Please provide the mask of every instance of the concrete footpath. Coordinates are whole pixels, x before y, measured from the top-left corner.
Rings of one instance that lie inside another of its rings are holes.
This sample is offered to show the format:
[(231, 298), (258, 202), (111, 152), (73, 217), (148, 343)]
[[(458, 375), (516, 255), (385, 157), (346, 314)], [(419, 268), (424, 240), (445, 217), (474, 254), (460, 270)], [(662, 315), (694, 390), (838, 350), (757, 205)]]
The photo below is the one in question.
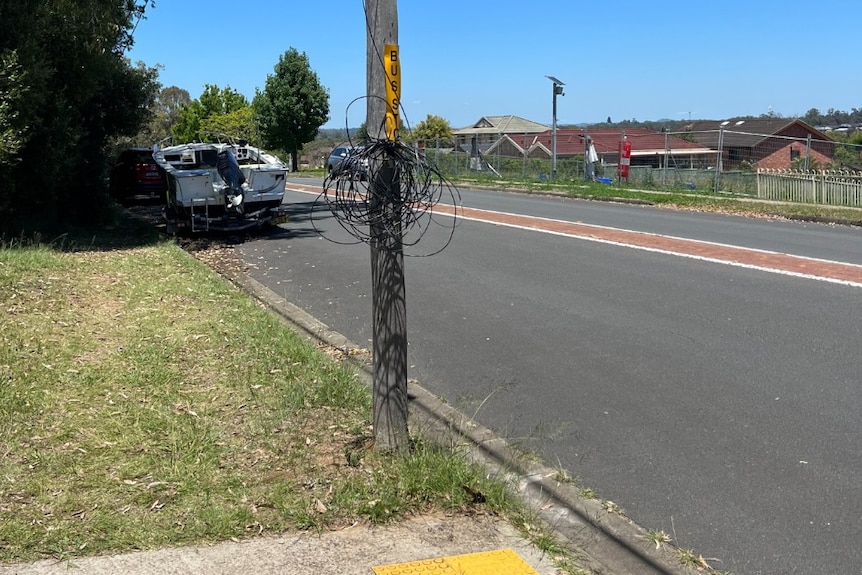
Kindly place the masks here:
[(378, 528), (359, 526), (334, 532), (289, 534), (281, 536), (268, 536), (237, 542), (228, 542), (204, 547), (176, 548), (111, 556), (56, 561), (50, 560), (27, 565), (0, 567), (0, 575), (56, 575), (73, 573), (83, 575), (170, 575), (179, 574), (234, 575), (250, 573), (258, 575), (373, 575), (372, 567), (507, 548), (511, 549), (540, 575), (552, 575), (557, 573), (550, 559), (533, 548), (508, 524), (492, 517), (437, 516), (415, 518), (395, 526)]
[[(195, 547), (173, 548), (109, 556), (41, 561), (30, 564), (0, 566), (0, 575), (49, 575), (74, 573), (80, 575), (124, 574), (129, 575), (181, 574), (234, 575), (245, 572), (260, 575), (383, 575), (410, 573), (477, 575), (528, 574), (549, 575), (565, 573), (505, 520), (487, 515), (420, 516), (386, 527), (359, 525), (339, 531), (283, 534)], [(416, 382), (409, 382), (410, 430), (447, 447), (456, 445), (493, 474), (513, 485), (534, 514), (536, 523), (551, 527), (559, 541), (575, 555), (577, 567), (597, 574), (636, 575), (691, 575), (704, 572), (681, 564), (677, 549), (666, 544), (658, 548), (647, 539), (647, 531), (625, 517), (606, 509), (601, 500), (582, 498), (576, 485), (557, 482), (557, 471), (523, 459), (503, 440), (426, 391)], [(359, 347), (238, 270), (227, 278), (269, 307), (286, 323), (311, 339), (347, 351)], [(441, 561), (415, 565), (411, 563), (506, 549), (512, 551), (501, 555), (484, 554), (481, 561), (462, 567)], [(502, 556), (503, 563), (492, 562)]]

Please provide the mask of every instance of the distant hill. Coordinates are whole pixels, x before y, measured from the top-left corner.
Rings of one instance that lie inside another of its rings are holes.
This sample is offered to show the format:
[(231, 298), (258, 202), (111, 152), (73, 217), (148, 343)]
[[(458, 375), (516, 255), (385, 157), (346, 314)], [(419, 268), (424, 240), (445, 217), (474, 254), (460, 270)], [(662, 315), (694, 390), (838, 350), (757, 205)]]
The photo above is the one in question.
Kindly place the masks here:
[[(330, 141), (333, 143), (341, 143), (347, 139), (347, 132), (345, 128), (331, 128), (327, 129), (320, 129), (316, 138), (316, 140)], [(355, 133), (360, 129), (358, 128), (351, 128), (349, 132)]]

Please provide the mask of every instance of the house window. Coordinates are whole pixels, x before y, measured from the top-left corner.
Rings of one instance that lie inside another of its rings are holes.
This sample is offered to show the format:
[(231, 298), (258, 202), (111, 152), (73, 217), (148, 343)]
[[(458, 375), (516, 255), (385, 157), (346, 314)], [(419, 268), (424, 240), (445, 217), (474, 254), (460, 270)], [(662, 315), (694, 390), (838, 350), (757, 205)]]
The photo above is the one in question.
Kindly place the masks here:
[(801, 154), (800, 155), (800, 150), (796, 149), (795, 149), (791, 147), (790, 150), (790, 160), (793, 161), (799, 158)]

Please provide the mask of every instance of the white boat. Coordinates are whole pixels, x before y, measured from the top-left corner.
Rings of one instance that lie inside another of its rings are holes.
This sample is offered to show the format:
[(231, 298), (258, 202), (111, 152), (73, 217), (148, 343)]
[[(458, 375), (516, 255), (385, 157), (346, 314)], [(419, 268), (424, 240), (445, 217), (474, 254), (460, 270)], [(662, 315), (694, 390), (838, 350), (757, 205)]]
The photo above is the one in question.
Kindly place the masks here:
[(277, 157), (244, 141), (223, 143), (190, 143), (153, 148), (153, 159), (167, 175), (168, 187), (165, 214), (169, 234), (181, 231), (235, 231), (286, 221), (286, 210), (281, 206), (284, 195), (288, 166)]

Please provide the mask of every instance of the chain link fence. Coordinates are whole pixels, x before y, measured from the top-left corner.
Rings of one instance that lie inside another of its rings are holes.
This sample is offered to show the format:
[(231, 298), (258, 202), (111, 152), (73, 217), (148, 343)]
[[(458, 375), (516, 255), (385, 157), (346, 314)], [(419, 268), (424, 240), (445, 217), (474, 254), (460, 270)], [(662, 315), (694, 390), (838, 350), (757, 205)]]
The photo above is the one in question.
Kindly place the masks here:
[[(790, 178), (784, 185), (778, 171), (800, 174), (833, 174), (862, 173), (862, 145), (813, 138), (810, 134), (803, 137), (779, 136), (722, 128), (708, 131), (656, 132), (646, 130), (584, 131), (576, 134), (583, 143), (587, 134), (596, 145), (598, 160), (592, 165), (594, 178), (602, 182), (639, 188), (672, 191), (678, 190), (757, 197), (763, 188), (763, 174), (771, 174), (770, 195), (777, 200), (786, 196), (787, 201), (839, 201), (836, 194), (792, 194)], [(467, 151), (435, 147), (426, 149), (426, 156), (434, 161), (447, 177), (476, 177), (533, 182), (549, 181), (552, 167), (547, 149), (529, 145), (531, 137), (525, 134), (509, 138), (520, 146), (487, 145), (484, 150)], [(562, 182), (588, 181), (587, 148), (570, 134), (556, 160), (556, 180)], [(631, 142), (632, 151), (628, 178), (619, 178), (620, 144), (624, 137)], [(853, 192), (848, 192), (847, 199), (841, 199), (839, 205), (854, 205)], [(785, 184), (789, 192), (784, 195), (779, 191)], [(790, 197), (804, 197), (812, 200), (791, 200)]]

